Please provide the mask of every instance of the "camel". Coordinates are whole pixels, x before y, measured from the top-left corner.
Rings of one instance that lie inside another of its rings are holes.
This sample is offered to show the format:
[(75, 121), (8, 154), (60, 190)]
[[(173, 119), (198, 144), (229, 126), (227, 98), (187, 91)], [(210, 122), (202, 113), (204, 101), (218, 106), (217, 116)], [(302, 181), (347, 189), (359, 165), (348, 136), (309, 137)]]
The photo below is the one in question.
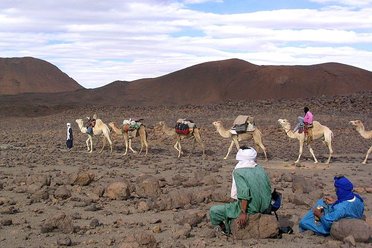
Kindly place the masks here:
[(164, 121), (160, 121), (157, 126), (156, 128), (160, 128), (160, 129), (165, 135), (169, 136), (176, 137), (176, 142), (173, 147), (178, 151), (178, 157), (179, 159), (182, 153), (183, 155), (181, 144), (181, 140), (186, 139), (184, 138), (189, 138), (193, 139), (193, 144), (192, 149), (192, 153), (195, 147), (195, 142), (196, 142), (201, 145), (203, 155), (202, 155), (204, 159), (205, 155), (205, 149), (204, 144), (201, 138), (200, 129), (196, 127), (195, 127), (193, 131), (187, 134), (180, 134), (176, 133), (175, 128), (171, 128), (166, 125)]
[[(326, 164), (329, 164), (333, 153), (332, 144), (333, 133), (328, 127), (321, 124), (317, 121), (313, 121), (313, 140), (323, 138), (323, 143), (328, 147), (329, 151), (329, 155)], [(298, 131), (294, 132), (293, 131), (290, 124), (287, 119), (279, 119), (278, 122), (284, 130), (288, 137), (291, 138), (299, 140), (300, 145), (298, 158), (295, 162), (295, 163), (299, 163), (303, 150), (303, 145), (305, 141), (305, 136), (304, 132), (300, 133)], [(314, 163), (318, 163), (318, 161), (315, 156), (312, 148), (310, 144), (307, 144), (310, 152), (312, 155), (314, 159)]]
[[(88, 134), (88, 139), (86, 140), (87, 148), (88, 152), (92, 153), (93, 149), (93, 136), (94, 135), (103, 135), (103, 145), (99, 153), (101, 153), (103, 150), (106, 144), (106, 140), (107, 140), (110, 146), (111, 154), (112, 152), (112, 142), (109, 135), (110, 134), (110, 130), (108, 126), (100, 119), (96, 119), (96, 123), (94, 128), (93, 129), (93, 135), (91, 135), (87, 133), (87, 129), (84, 125), (84, 123), (82, 119), (77, 119), (76, 122), (78, 125), (81, 132), (84, 133)], [(89, 147), (89, 143), (90, 141), (90, 145)]]
[(123, 135), (125, 144), (125, 151), (124, 155), (127, 155), (128, 149), (129, 148), (132, 152), (136, 154), (137, 152), (132, 148), (131, 144), (132, 140), (135, 136), (139, 136), (140, 137), (141, 147), (139, 153), (140, 155), (145, 145), (146, 152), (145, 150), (145, 156), (147, 155), (148, 151), (147, 133), (145, 125), (141, 125), (134, 137), (131, 133), (131, 131), (124, 131), (123, 128), (118, 128), (115, 124), (114, 122), (110, 122), (109, 125), (113, 130), (116, 134)]
[[(359, 120), (350, 121), (350, 123), (354, 126), (356, 130), (363, 138), (368, 139), (372, 139), (372, 130), (366, 131), (364, 126), (362, 122)], [(369, 155), (372, 151), (372, 145), (368, 150), (365, 158), (362, 164), (366, 164)]]
[(221, 121), (214, 121), (212, 124), (216, 129), (219, 134), (224, 138), (228, 138), (232, 139), (231, 143), (229, 147), (226, 155), (223, 159), (227, 159), (232, 149), (234, 144), (239, 151), (240, 146), (239, 145), (239, 141), (247, 141), (251, 139), (253, 139), (255, 143), (256, 149), (261, 148), (264, 153), (265, 157), (265, 161), (267, 161), (268, 160), (265, 146), (263, 144), (262, 139), (262, 135), (261, 131), (257, 128), (255, 128), (255, 130), (251, 132), (246, 132), (238, 134), (232, 134), (229, 129), (225, 129)]

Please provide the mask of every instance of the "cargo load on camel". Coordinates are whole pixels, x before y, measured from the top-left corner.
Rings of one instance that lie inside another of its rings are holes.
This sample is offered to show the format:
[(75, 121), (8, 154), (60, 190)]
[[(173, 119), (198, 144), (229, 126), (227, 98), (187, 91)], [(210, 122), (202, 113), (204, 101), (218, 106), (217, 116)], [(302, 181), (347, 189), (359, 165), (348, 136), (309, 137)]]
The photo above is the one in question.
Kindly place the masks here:
[(233, 126), (230, 131), (232, 134), (236, 134), (248, 132), (253, 132), (255, 129), (254, 117), (253, 116), (245, 115), (239, 115), (235, 120), (233, 124)]
[(139, 134), (137, 132), (139, 128), (140, 128), (142, 124), (141, 122), (143, 119), (138, 118), (134, 119), (130, 118), (129, 119), (125, 119), (123, 122), (123, 127), (122, 127), (124, 132), (128, 133), (130, 137), (135, 137)]
[(193, 131), (195, 127), (196, 127), (194, 122), (190, 120), (184, 119), (178, 119), (176, 123), (175, 128), (176, 133), (186, 135)]

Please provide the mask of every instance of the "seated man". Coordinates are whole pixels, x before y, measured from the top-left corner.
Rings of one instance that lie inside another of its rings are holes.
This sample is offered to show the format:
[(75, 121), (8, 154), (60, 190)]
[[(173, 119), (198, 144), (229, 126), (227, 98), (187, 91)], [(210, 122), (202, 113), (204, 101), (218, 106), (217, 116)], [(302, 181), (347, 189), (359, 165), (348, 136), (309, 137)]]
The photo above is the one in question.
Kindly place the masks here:
[(316, 204), (313, 209), (308, 212), (301, 220), (299, 224), (301, 231), (310, 230), (317, 234), (326, 236), (330, 234), (330, 230), (333, 222), (337, 221), (343, 218), (354, 218), (361, 219), (363, 215), (364, 210), (364, 206), (362, 198), (359, 195), (352, 192), (353, 188), (353, 185), (346, 177), (342, 176), (340, 177), (334, 177), (334, 184), (337, 196), (337, 200), (332, 197), (325, 197), (323, 201), (323, 199), (318, 200)]
[(226, 234), (230, 234), (230, 225), (234, 219), (238, 218), (238, 224), (243, 227), (245, 226), (247, 218), (247, 214), (266, 213), (269, 209), (271, 202), (271, 187), (269, 178), (264, 169), (259, 165), (255, 161), (257, 153), (252, 147), (240, 147), (235, 159), (239, 161), (235, 167), (232, 174), (233, 174), (231, 191), (231, 196), (234, 200), (233, 202), (222, 205), (217, 205), (210, 208), (210, 218), (212, 225), (216, 226), (216, 230), (220, 230)]

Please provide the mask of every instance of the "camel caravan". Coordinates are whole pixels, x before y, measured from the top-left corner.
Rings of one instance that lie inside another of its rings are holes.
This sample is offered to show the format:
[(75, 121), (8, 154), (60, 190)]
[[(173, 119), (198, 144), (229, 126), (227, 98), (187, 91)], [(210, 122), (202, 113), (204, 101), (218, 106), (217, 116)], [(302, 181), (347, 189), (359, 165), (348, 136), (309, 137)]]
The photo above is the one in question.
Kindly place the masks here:
[[(125, 119), (121, 125), (117, 126), (115, 122), (111, 122), (107, 125), (94, 114), (93, 118), (89, 118), (85, 124), (82, 118), (76, 120), (80, 131), (88, 136), (86, 141), (87, 151), (92, 154), (93, 148), (93, 137), (98, 136), (102, 137), (103, 145), (99, 152), (100, 154), (108, 143), (110, 147), (110, 151), (112, 154), (112, 142), (110, 136), (111, 129), (115, 133), (123, 138), (125, 148), (123, 155), (127, 155), (129, 150), (134, 154), (140, 154), (145, 150), (145, 157), (148, 153), (148, 133), (145, 125), (141, 121), (143, 119)], [(257, 151), (262, 150), (266, 162), (268, 159), (267, 150), (263, 142), (263, 135), (256, 125), (253, 116), (245, 115), (238, 115), (230, 128), (225, 128), (223, 123), (219, 120), (213, 122), (212, 124), (220, 136), (231, 141), (226, 154), (222, 159), (227, 159), (234, 146), (239, 151), (240, 143), (246, 141), (253, 141)], [(303, 152), (304, 145), (307, 145), (308, 149), (314, 160), (314, 163), (319, 163), (313, 151), (313, 141), (321, 139), (328, 149), (329, 153), (325, 164), (329, 164), (331, 160), (333, 153), (332, 145), (333, 133), (327, 126), (323, 125), (317, 121), (313, 121), (311, 128), (303, 133), (302, 129), (292, 129), (290, 122), (286, 119), (278, 119), (278, 123), (286, 136), (299, 141), (299, 153), (297, 159), (294, 163), (299, 163)], [(167, 137), (174, 138), (174, 143), (173, 147), (177, 152), (177, 158), (180, 158), (184, 153), (182, 149), (181, 141), (192, 140), (192, 149), (190, 155), (194, 152), (196, 143), (200, 146), (203, 159), (206, 156), (204, 143), (202, 139), (201, 130), (194, 122), (188, 119), (178, 119), (173, 127), (168, 125), (163, 121), (158, 122), (153, 128)], [(372, 130), (366, 131), (363, 123), (359, 120), (350, 121), (350, 123), (361, 136), (366, 139), (372, 139)], [(139, 139), (140, 147), (139, 153), (132, 148), (132, 141)], [(361, 162), (366, 165), (369, 154), (372, 152), (372, 145), (368, 150), (365, 159)]]

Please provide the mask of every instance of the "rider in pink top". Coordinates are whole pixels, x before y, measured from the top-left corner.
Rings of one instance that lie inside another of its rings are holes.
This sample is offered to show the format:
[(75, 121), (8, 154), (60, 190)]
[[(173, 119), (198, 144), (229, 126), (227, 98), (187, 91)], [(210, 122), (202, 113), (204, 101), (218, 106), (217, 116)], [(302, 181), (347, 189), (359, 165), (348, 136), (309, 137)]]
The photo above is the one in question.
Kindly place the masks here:
[(305, 114), (304, 118), (303, 122), (304, 120), (305, 125), (308, 125), (313, 123), (313, 114), (310, 112), (308, 107), (305, 107), (304, 110)]

